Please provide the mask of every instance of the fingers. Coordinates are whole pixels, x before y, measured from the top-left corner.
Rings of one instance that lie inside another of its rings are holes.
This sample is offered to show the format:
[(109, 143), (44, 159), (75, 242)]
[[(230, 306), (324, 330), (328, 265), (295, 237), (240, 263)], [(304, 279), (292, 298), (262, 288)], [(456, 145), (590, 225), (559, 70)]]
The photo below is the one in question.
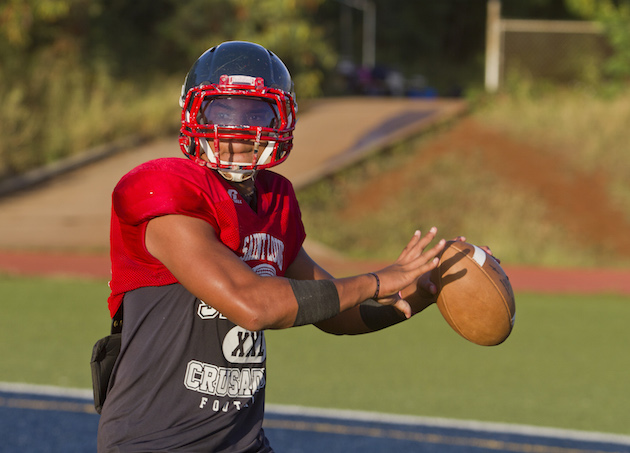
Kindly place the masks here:
[(408, 319), (413, 315), (412, 307), (407, 301), (403, 299), (401, 294), (399, 290), (399, 292), (391, 296), (379, 299), (378, 302), (383, 305), (391, 305), (400, 312)]
[(487, 254), (492, 255), (493, 255), (493, 254), (489, 247), (487, 246), (479, 246), (479, 248), (480, 248), (486, 252)]
[(426, 272), (417, 280), (417, 288), (418, 288), (427, 293), (433, 295), (437, 294), (437, 287), (434, 282), (431, 281), (431, 276), (430, 272)]
[[(491, 250), (488, 246), (480, 246), (478, 247), (485, 251), (488, 255), (492, 256), (499, 264), (501, 260), (494, 256)], [(452, 241), (461, 242), (465, 242), (467, 241), (466, 237), (462, 236), (458, 236), (454, 238), (453, 237)]]
[(435, 239), (437, 232), (437, 228), (433, 226), (424, 237), (419, 230), (414, 233), (414, 235), (396, 263), (412, 269), (419, 269), (424, 266), (426, 268), (416, 274), (413, 279), (418, 277), (423, 273), (437, 266), (438, 261), (437, 256), (443, 249), (446, 242), (443, 238), (429, 249), (425, 250), (428, 245)]
[(439, 260), (438, 256), (443, 249), (446, 243), (445, 239), (440, 239), (434, 246), (427, 250), (423, 250), (422, 253), (408, 263), (408, 266), (414, 269), (417, 269), (417, 275), (414, 277), (417, 278), (424, 273), (428, 272), (437, 267)]
[(408, 319), (412, 316), (412, 310), (410, 304), (402, 298), (398, 298), (398, 300), (393, 304), (395, 308), (405, 315), (405, 318)]
[(416, 230), (411, 239), (399, 257), (397, 262), (401, 264), (405, 264), (415, 259), (422, 254), (424, 250), (435, 238), (437, 233), (437, 227), (432, 227), (427, 234), (423, 236), (420, 230)]
[(488, 246), (480, 246), (480, 248), (486, 252), (489, 255), (493, 257), (495, 261), (500, 264), (501, 262), (501, 260), (493, 255), (492, 251), (491, 250)]
[[(379, 271), (380, 280), (381, 284), (380, 289), (382, 298), (389, 298), (418, 279), (421, 275), (430, 271), (437, 266), (439, 260), (436, 257), (443, 249), (446, 242), (443, 238), (431, 248), (426, 249), (435, 238), (437, 233), (437, 228), (433, 227), (429, 231), (424, 237), (420, 231), (416, 231), (411, 239), (395, 263)], [(382, 302), (379, 298), (379, 302), (388, 304), (394, 304), (393, 300)]]

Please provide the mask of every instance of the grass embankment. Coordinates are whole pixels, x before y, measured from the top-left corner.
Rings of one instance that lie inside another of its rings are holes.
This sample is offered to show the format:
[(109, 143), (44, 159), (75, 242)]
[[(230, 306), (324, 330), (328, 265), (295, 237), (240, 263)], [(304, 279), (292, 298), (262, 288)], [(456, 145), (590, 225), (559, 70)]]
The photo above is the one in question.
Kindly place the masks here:
[(550, 92), (534, 95), (526, 90), (517, 94), (497, 98), (488, 107), (481, 110), (477, 116), (483, 122), (499, 130), (504, 131), (517, 138), (532, 143), (561, 158), (568, 164), (568, 171), (579, 171), (601, 175), (607, 179), (608, 193), (614, 203), (619, 205), (625, 214), (626, 221), (630, 221), (630, 131), (630, 90), (610, 99), (579, 90)]
[[(113, 141), (117, 139), (134, 135), (153, 137), (175, 132), (179, 122), (180, 111), (178, 101), (182, 78), (158, 78), (147, 80), (140, 86), (135, 83), (116, 80), (104, 74), (90, 75), (74, 68), (65, 72), (69, 68), (52, 66), (33, 73), (41, 73), (46, 80), (35, 78), (0, 87), (0, 97), (3, 101), (0, 111), (0, 135), (3, 139), (0, 143), (0, 180)], [(33, 86), (40, 87), (36, 91)]]
[[(609, 295), (595, 296), (518, 294), (517, 320), (515, 330), (505, 343), (496, 347), (482, 347), (471, 344), (454, 333), (433, 306), (408, 322), (371, 335), (344, 337), (327, 336), (311, 326), (267, 333), (268, 359), (268, 403), (351, 409), (404, 414), (472, 419), (630, 434), (628, 425), (627, 386), (625, 358), (628, 334), (625, 321), (630, 317), (630, 304), (627, 297)], [(3, 301), (3, 315), (0, 321), (0, 380), (69, 387), (90, 388), (89, 360), (93, 343), (108, 332), (106, 301), (107, 282), (66, 279), (37, 279), (0, 276), (0, 291)]]
[[(433, 225), (439, 226), (441, 236), (449, 238), (462, 234), (476, 244), (488, 244), (506, 263), (551, 266), (628, 266), (630, 255), (615, 255), (614, 244), (603, 246), (572, 232), (573, 227), (590, 222), (589, 216), (598, 216), (585, 207), (580, 218), (562, 217), (548, 198), (555, 189), (515, 183), (508, 175), (500, 173), (488, 163), (483, 143), (462, 137), (455, 143), (446, 139), (448, 129), (458, 127), (451, 124), (432, 133), (397, 145), (363, 163), (302, 190), (298, 193), (307, 230), (311, 238), (356, 258), (394, 258), (416, 228), (426, 230)], [(621, 230), (630, 220), (630, 131), (630, 93), (608, 100), (581, 92), (552, 92), (540, 97), (532, 95), (495, 98), (473, 112), (472, 119), (480, 125), (538, 150), (539, 155), (557, 154), (557, 181), (578, 181), (582, 176), (605, 181), (603, 198), (594, 203), (606, 202), (622, 213), (616, 220)], [(507, 146), (503, 158), (508, 164), (514, 157)], [(565, 192), (564, 196), (574, 200), (577, 195)]]

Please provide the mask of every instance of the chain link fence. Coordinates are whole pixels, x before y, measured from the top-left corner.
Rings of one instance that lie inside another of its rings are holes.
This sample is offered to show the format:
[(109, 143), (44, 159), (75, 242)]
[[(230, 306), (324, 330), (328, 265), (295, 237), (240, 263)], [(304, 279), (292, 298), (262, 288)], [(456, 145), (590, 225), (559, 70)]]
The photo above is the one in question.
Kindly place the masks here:
[(562, 84), (597, 81), (601, 74), (601, 69), (604, 63), (612, 54), (612, 50), (605, 36), (596, 23), (584, 21), (562, 21), (503, 19), (500, 15), (500, 1), (490, 0), (488, 6), (486, 65), (486, 90), (497, 91), (512, 77), (526, 77), (538, 81), (542, 80)]

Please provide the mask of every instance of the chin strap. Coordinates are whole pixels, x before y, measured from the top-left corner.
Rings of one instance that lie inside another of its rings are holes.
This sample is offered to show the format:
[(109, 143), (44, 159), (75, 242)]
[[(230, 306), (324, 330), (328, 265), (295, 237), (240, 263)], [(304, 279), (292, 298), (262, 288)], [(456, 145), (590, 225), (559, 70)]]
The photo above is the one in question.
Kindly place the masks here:
[(229, 181), (239, 183), (255, 177), (256, 171), (252, 171), (249, 173), (240, 173), (225, 171), (218, 169), (217, 168), (217, 172), (224, 178)]

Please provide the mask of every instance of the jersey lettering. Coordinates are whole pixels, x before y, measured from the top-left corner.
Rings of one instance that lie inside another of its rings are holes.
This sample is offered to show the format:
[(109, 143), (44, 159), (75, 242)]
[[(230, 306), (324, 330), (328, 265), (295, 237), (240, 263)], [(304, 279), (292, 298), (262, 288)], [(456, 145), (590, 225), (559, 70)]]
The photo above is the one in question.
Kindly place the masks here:
[(225, 396), (233, 398), (237, 397), (246, 398), (253, 396), (259, 390), (265, 386), (265, 381), (264, 368), (231, 368), (217, 367), (211, 364), (204, 363), (197, 361), (190, 361), (187, 366), (184, 383), (187, 389), (210, 395), (223, 397)]
[(197, 309), (197, 313), (200, 318), (205, 320), (212, 319), (219, 317), (219, 319), (226, 320), (227, 318), (212, 307), (208, 305), (204, 302), (200, 300), (200, 302)]
[(227, 333), (223, 341), (223, 352), (225, 359), (232, 363), (236, 363), (240, 364), (247, 363), (251, 363), (262, 364), (266, 358), (266, 344), (263, 332), (252, 332), (244, 329), (236, 325)]
[(276, 264), (280, 270), (283, 270), (284, 252), (285, 247), (283, 242), (267, 233), (255, 233), (245, 237), (243, 241), (242, 256), (242, 261), (268, 261)]

